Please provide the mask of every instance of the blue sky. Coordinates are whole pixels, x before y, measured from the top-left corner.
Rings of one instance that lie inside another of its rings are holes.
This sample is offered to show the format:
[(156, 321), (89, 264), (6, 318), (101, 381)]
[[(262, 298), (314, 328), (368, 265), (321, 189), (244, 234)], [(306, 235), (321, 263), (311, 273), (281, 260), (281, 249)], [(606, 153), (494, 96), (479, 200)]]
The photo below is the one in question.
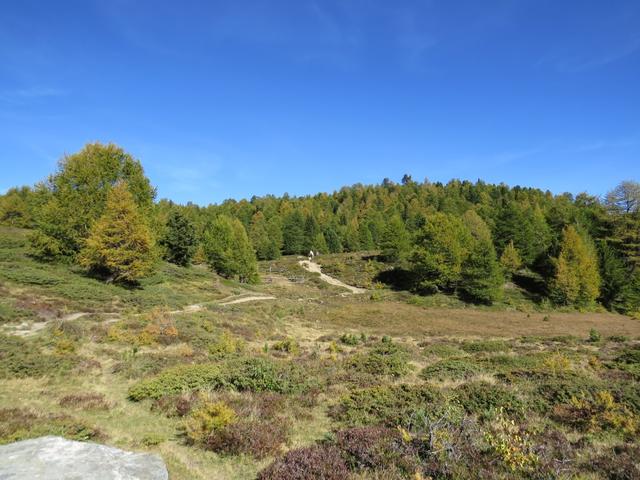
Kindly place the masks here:
[(136, 0), (20, 1), (0, 0), (0, 192), (13, 185), (32, 184), (52, 172), (62, 154), (75, 152), (89, 141), (115, 142), (140, 159), (161, 197), (203, 204), (270, 193), (302, 194), (333, 190), (354, 183), (379, 183), (385, 176), (397, 180), (406, 172), (418, 180), (445, 181), (456, 178), (532, 186), (559, 192), (602, 194), (625, 177), (640, 180), (640, 2), (633, 0), (471, 0), (377, 1), (353, 0), (189, 1)]

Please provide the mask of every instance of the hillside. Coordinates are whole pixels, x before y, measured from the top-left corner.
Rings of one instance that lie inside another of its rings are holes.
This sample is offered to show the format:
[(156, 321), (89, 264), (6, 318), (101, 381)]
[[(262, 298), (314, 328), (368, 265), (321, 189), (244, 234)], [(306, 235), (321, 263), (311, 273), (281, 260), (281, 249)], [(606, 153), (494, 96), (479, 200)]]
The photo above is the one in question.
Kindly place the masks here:
[[(607, 479), (613, 468), (633, 473), (640, 403), (638, 396), (638, 362), (640, 323), (625, 316), (603, 312), (585, 313), (547, 309), (529, 299), (516, 285), (501, 304), (473, 308), (444, 294), (424, 298), (368, 280), (374, 268), (365, 255), (344, 254), (318, 257), (324, 272), (367, 289), (362, 295), (328, 284), (299, 264), (301, 257), (291, 256), (259, 264), (262, 282), (252, 286), (221, 278), (200, 266), (185, 268), (166, 263), (136, 288), (105, 283), (71, 265), (36, 262), (25, 254), (27, 230), (3, 227), (0, 231), (0, 313), (3, 333), (0, 337), (0, 442), (54, 433), (75, 439), (92, 439), (123, 448), (159, 452), (167, 464), (172, 479), (251, 478), (278, 458), (278, 463), (263, 472), (261, 478), (286, 478), (297, 461), (298, 448), (313, 448), (301, 457), (316, 459), (315, 468), (330, 468), (327, 478), (402, 478), (426, 467), (433, 477), (490, 469), (492, 478), (521, 478), (525, 475), (555, 475), (561, 470)], [(458, 436), (451, 450), (439, 452), (425, 448), (424, 431)], [(515, 459), (502, 451), (503, 442), (520, 452)], [(516, 437), (506, 419), (514, 419), (521, 436)]]

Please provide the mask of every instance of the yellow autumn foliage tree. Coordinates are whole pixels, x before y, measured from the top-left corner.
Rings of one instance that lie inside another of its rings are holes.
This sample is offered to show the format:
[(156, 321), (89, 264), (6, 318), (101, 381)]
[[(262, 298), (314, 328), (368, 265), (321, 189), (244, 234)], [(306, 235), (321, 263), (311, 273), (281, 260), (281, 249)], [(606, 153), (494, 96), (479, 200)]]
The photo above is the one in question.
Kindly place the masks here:
[(79, 264), (89, 270), (106, 276), (115, 282), (128, 283), (134, 283), (153, 272), (156, 258), (153, 238), (148, 226), (140, 213), (126, 182), (120, 180), (110, 191), (107, 197), (104, 213), (93, 225), (85, 244), (79, 255)]
[(598, 265), (598, 259), (595, 249), (589, 240), (581, 235), (571, 224), (563, 229), (563, 235), (560, 254), (557, 260), (554, 287), (556, 298), (560, 303), (587, 306), (593, 303), (598, 296), (601, 282)]

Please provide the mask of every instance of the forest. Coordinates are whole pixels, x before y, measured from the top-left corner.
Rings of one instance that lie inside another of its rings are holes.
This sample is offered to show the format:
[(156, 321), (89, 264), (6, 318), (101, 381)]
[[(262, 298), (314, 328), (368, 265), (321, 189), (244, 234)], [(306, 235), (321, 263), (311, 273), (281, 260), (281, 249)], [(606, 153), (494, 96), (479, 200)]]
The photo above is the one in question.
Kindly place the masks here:
[(41, 261), (72, 262), (109, 281), (133, 284), (152, 273), (160, 257), (176, 264), (205, 263), (221, 275), (250, 283), (259, 281), (256, 260), (273, 260), (283, 255), (306, 255), (310, 250), (321, 254), (366, 251), (389, 268), (379, 275), (379, 281), (424, 295), (439, 292), (454, 295), (469, 303), (490, 304), (501, 297), (504, 283), (510, 280), (531, 292), (532, 298), (550, 305), (590, 309), (600, 306), (615, 312), (634, 314), (640, 310), (640, 183), (624, 180), (602, 198), (587, 194), (555, 194), (535, 188), (454, 180), (445, 183), (415, 180), (407, 173), (398, 184), (386, 178), (378, 185), (355, 185), (332, 192), (298, 197), (270, 195), (201, 206), (190, 203), (182, 206), (164, 198), (159, 200), (140, 162), (116, 145), (95, 143), (61, 159), (58, 170), (37, 185), (12, 188), (0, 197), (0, 224), (32, 229), (30, 254)]

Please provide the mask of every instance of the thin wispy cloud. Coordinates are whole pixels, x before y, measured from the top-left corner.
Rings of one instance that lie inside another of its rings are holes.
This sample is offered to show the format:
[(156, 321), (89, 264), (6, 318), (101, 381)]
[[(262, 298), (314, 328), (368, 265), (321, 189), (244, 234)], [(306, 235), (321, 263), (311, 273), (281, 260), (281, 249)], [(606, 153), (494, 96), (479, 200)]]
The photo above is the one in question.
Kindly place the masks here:
[(601, 68), (640, 53), (640, 35), (625, 42), (605, 48), (595, 49), (593, 53), (585, 53), (583, 48), (580, 52), (575, 52), (571, 50), (567, 49), (544, 56), (537, 62), (536, 66), (541, 67), (550, 66), (561, 72), (570, 73), (579, 73), (596, 69)]
[(63, 96), (68, 95), (68, 91), (56, 88), (35, 86), (37, 87), (33, 87), (11, 90), (5, 90), (0, 92), (0, 100), (6, 102), (19, 103), (37, 99)]

